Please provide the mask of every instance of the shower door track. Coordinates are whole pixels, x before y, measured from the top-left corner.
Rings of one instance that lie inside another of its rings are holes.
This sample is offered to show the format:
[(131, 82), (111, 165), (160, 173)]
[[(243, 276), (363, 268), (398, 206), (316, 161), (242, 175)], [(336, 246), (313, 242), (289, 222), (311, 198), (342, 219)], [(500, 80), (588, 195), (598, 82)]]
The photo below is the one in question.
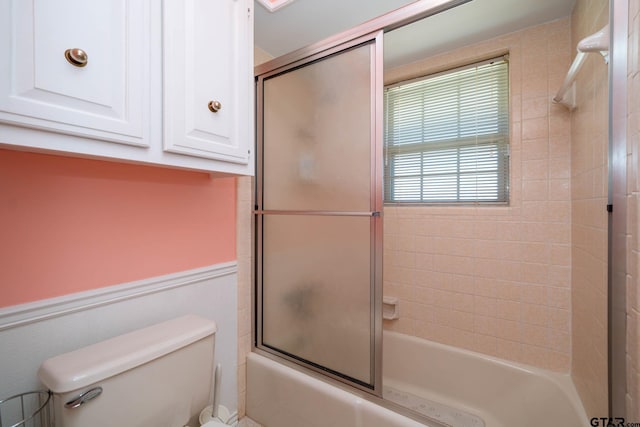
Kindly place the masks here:
[(347, 211), (298, 211), (276, 210), (255, 210), (253, 213), (257, 215), (301, 215), (324, 216), (348, 216), (373, 217), (380, 216), (380, 211), (364, 212), (359, 212), (355, 211), (351, 212)]

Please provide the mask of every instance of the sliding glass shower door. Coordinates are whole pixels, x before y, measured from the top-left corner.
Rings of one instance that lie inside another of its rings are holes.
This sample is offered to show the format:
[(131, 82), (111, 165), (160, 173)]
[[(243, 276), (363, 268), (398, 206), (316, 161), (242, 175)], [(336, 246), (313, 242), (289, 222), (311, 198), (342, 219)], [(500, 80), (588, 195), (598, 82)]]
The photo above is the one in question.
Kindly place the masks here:
[(380, 214), (382, 209), (381, 142), (381, 114), (382, 74), (380, 34), (375, 34), (321, 52), (259, 76), (257, 80), (258, 118), (258, 164), (255, 219), (256, 229), (256, 347), (380, 395), (381, 359), (381, 270), (382, 228)]

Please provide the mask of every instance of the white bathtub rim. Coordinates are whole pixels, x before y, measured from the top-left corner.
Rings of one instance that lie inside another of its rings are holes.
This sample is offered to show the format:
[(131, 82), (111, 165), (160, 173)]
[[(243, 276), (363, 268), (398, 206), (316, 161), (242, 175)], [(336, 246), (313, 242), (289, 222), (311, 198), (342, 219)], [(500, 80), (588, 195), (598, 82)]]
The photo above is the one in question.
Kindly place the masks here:
[(503, 366), (535, 375), (547, 375), (563, 377), (569, 375), (548, 370), (521, 363), (500, 358), (471, 350), (461, 348), (401, 333), (392, 331), (384, 331), (383, 340), (385, 335), (389, 335), (402, 337), (401, 339), (409, 340), (424, 345), (428, 345), (441, 350), (480, 359)]
[[(328, 393), (339, 391), (353, 405), (375, 405), (374, 412), (383, 410), (410, 421), (425, 423), (423, 418), (412, 414), (410, 410), (387, 400), (378, 397), (366, 392), (353, 388), (346, 384), (300, 365), (259, 349), (254, 348), (252, 353), (247, 356), (249, 360), (253, 360), (263, 365), (268, 361), (268, 366), (272, 366), (276, 371), (296, 379), (310, 386), (319, 384), (319, 390)], [(384, 335), (391, 334), (399, 337), (404, 340), (409, 340), (420, 345), (431, 346), (436, 351), (454, 352), (464, 357), (470, 357), (476, 360), (495, 365), (500, 369), (506, 369), (520, 372), (528, 376), (533, 376), (552, 383), (565, 395), (574, 412), (580, 419), (582, 425), (588, 425), (588, 418), (569, 374), (555, 372), (516, 362), (506, 360), (480, 353), (390, 331), (384, 331)], [(468, 412), (487, 418), (483, 410), (476, 410)], [(248, 408), (248, 415), (252, 416)], [(259, 422), (259, 418), (254, 418)]]
[[(385, 335), (397, 336), (400, 339), (409, 340), (420, 345), (431, 346), (442, 351), (451, 352), (467, 357), (482, 359), (483, 361), (504, 367), (508, 369), (520, 371), (530, 375), (541, 377), (555, 384), (568, 398), (576, 412), (585, 423), (588, 423), (588, 418), (581, 400), (569, 373), (561, 373), (517, 362), (508, 360), (466, 349), (460, 348), (413, 336), (392, 331), (384, 331), (383, 340)], [(384, 372), (384, 359), (383, 361), (383, 374)]]
[[(292, 362), (278, 358), (266, 352), (258, 350), (247, 354), (247, 365), (253, 363), (268, 367), (285, 376), (308, 386), (317, 392), (325, 394), (343, 402), (348, 402), (355, 412), (353, 417), (360, 420), (362, 411), (376, 414), (378, 418), (391, 419), (400, 424), (393, 424), (393, 426), (410, 427), (448, 427), (443, 424), (429, 420), (414, 414), (406, 408), (347, 385), (317, 372), (307, 369)], [(247, 405), (247, 416), (259, 422), (261, 417), (252, 413), (248, 398)], [(247, 389), (247, 394), (251, 393)]]

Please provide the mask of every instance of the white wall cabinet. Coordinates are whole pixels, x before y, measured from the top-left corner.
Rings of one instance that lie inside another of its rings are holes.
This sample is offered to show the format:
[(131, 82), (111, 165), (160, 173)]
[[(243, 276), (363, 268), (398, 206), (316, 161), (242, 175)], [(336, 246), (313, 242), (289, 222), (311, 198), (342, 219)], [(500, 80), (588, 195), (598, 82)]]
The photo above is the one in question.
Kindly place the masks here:
[[(51, 1), (41, 0), (2, 0), (1, 51), (5, 62), (0, 69), (0, 119), (20, 125), (134, 145), (148, 145), (148, 135), (145, 131), (146, 124), (145, 104), (150, 97), (144, 86), (149, 79), (149, 54), (140, 54), (149, 51), (148, 2), (139, 1), (111, 0), (90, 1), (78, 0)], [(86, 63), (73, 65), (64, 55), (73, 49), (82, 49), (87, 55)]]
[[(49, 152), (65, 155), (105, 159), (234, 174), (253, 174), (253, 158), (250, 148), (253, 142), (253, 33), (252, 1), (247, 0), (58, 0), (0, 0), (0, 53), (4, 59), (0, 68), (0, 147)], [(217, 101), (221, 106), (216, 113), (209, 110), (208, 101)]]
[(238, 28), (239, 24), (247, 19), (247, 8), (243, 1), (164, 0), (164, 23), (164, 144), (167, 151), (246, 164), (250, 158), (245, 113), (249, 108), (250, 86), (245, 83), (245, 76), (250, 72), (246, 56), (247, 32)]

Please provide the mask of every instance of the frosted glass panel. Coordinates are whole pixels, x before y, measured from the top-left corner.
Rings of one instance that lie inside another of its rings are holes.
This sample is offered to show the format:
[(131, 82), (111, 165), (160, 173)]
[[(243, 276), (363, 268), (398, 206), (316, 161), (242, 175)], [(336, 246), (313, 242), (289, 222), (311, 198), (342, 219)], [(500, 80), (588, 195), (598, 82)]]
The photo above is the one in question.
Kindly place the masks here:
[(271, 215), (263, 218), (263, 344), (338, 372), (368, 384), (372, 384), (371, 371), (372, 340), (371, 327), (371, 284), (370, 280), (371, 261), (370, 230), (372, 218), (368, 217), (348, 217)]
[(263, 206), (265, 210), (324, 210), (369, 211), (371, 187), (371, 45), (365, 45), (264, 80), (264, 103)]

